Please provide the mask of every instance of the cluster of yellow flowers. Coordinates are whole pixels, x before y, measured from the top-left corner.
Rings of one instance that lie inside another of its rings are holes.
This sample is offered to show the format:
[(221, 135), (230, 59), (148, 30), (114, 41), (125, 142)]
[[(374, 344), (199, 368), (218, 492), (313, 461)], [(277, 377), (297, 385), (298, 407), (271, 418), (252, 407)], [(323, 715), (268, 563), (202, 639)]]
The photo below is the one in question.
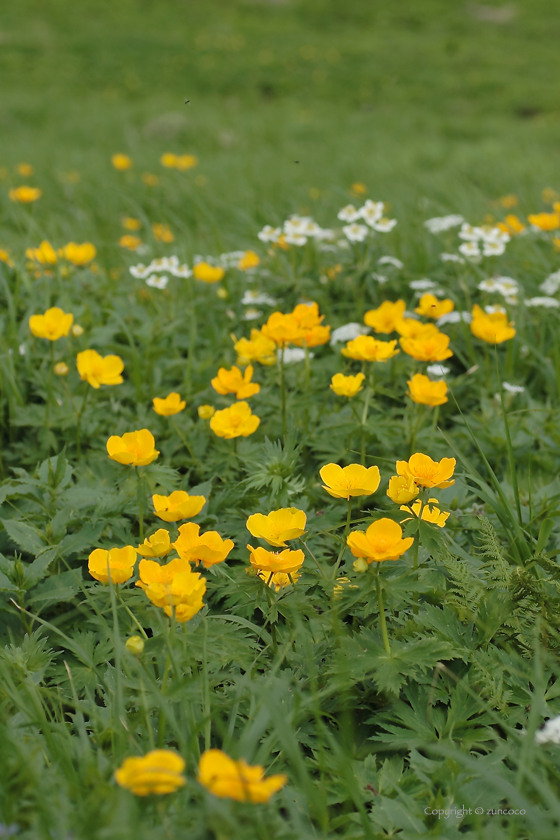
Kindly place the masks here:
[(84, 267), (90, 264), (96, 258), (97, 251), (93, 243), (87, 242), (79, 244), (72, 241), (56, 251), (49, 241), (43, 240), (37, 248), (27, 248), (25, 252), (25, 256), (34, 263), (43, 266), (55, 266), (60, 259), (63, 259), (76, 267)]

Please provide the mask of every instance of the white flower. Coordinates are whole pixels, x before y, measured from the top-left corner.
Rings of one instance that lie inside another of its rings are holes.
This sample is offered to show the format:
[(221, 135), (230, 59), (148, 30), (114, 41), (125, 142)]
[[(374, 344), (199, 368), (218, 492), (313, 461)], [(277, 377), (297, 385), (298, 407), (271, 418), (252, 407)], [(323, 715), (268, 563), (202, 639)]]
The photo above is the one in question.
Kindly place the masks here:
[(551, 297), (545, 296), (537, 297), (531, 298), (525, 300), (525, 305), (529, 307), (559, 308), (560, 304), (557, 299)]
[(24, 356), (25, 355), (27, 351), (26, 346), (23, 342), (22, 344), (20, 344), (18, 348), (18, 352), (20, 356)]
[(544, 727), (535, 733), (535, 743), (541, 745), (549, 743), (556, 744), (560, 744), (560, 715), (545, 722)]
[(266, 225), (257, 235), (260, 240), (264, 242), (271, 242), (276, 243), (282, 233), (281, 228)]
[[(283, 359), (285, 364), (289, 364), (299, 362), (305, 360), (305, 351), (301, 348), (289, 348), (284, 348), (284, 355)], [(282, 350), (278, 349), (277, 354), (278, 359), (281, 359)], [(313, 358), (314, 354), (311, 352), (309, 352), (309, 358)]]
[(485, 311), (490, 314), (500, 313), (505, 314), (507, 310), (503, 307), (499, 305), (495, 304), (496, 305), (488, 305), (484, 307)]
[(147, 266), (147, 267), (143, 264), (137, 264), (139, 265), (129, 267), (129, 270), (132, 276), (138, 279), (145, 279), (151, 272), (151, 266)]
[(349, 204), (343, 208), (338, 212), (337, 217), (339, 219), (350, 223), (354, 222), (361, 217), (361, 211), (356, 209), (353, 205)]
[(383, 217), (384, 202), (375, 202), (368, 199), (363, 206), (358, 212), (359, 215), (368, 225), (373, 226)]
[(193, 258), (193, 264), (196, 265), (203, 262), (216, 267), (223, 267), (220, 258), (209, 256), (195, 255)]
[(186, 278), (192, 276), (192, 271), (186, 264), (182, 264), (175, 268), (170, 269), (170, 273), (175, 277)]
[(380, 232), (389, 232), (395, 227), (397, 223), (397, 219), (391, 219), (383, 218), (371, 226), (377, 231)]
[(560, 288), (560, 270), (549, 275), (545, 280), (538, 288), (547, 295), (552, 295), (557, 293)]
[(346, 249), (344, 250), (350, 249), (351, 246), (349, 242), (345, 239), (340, 239), (336, 241), (336, 246), (340, 249)]
[(384, 256), (378, 259), (378, 265), (384, 265), (386, 264), (391, 265), (398, 269), (404, 268), (404, 264), (398, 259), (392, 256)]
[(504, 381), (502, 384), (503, 389), (508, 392), (514, 394), (525, 392), (525, 388), (522, 386), (514, 385)]
[(497, 243), (501, 243), (505, 244), (510, 241), (510, 235), (506, 232), (497, 227), (491, 227), (483, 226), (485, 227), (475, 228), (475, 230), (479, 231), (479, 236), (482, 241), (493, 244)]
[(439, 364), (433, 364), (429, 366), (426, 369), (429, 376), (440, 377), (444, 376), (450, 372), (449, 368), (443, 365)]
[(452, 323), (458, 323), (462, 321), (469, 323), (472, 321), (472, 316), (470, 312), (466, 311), (459, 312), (457, 311), (452, 311), (452, 312), (445, 314), (438, 319), (437, 318), (436, 325), (439, 327)]
[(519, 286), (518, 282), (511, 278), (501, 276), (481, 281), (478, 285), (478, 288), (483, 291), (490, 292), (496, 292), (501, 294), (505, 297), (514, 296), (519, 292)]
[(146, 284), (151, 287), (161, 290), (165, 289), (167, 286), (170, 279), (166, 276), (160, 276), (152, 275), (146, 279)]
[(416, 291), (422, 291), (435, 288), (438, 284), (427, 278), (422, 278), (424, 279), (414, 280), (409, 283), (410, 288)]
[(278, 303), (276, 300), (265, 293), (254, 290), (246, 290), (241, 301), (241, 305), (263, 305), (274, 306)]
[(462, 224), (461, 229), (458, 234), (461, 239), (472, 242), (477, 242), (480, 238), (480, 233), (481, 229), (473, 226), (465, 222)]
[(459, 251), (465, 256), (470, 259), (475, 259), (480, 257), (480, 252), (479, 247), (477, 241), (467, 241), (459, 246)]
[(364, 241), (369, 231), (367, 226), (356, 223), (355, 223), (342, 227), (343, 232), (349, 241), (354, 242), (360, 242)]
[(499, 256), (505, 252), (505, 243), (502, 241), (495, 241), (485, 240), (483, 246), (483, 256)]
[(370, 332), (369, 328), (361, 324), (355, 322), (351, 322), (335, 329), (331, 334), (330, 344), (333, 346), (338, 343), (343, 343), (356, 338), (362, 335), (366, 335)]
[(424, 225), (431, 233), (436, 234), (457, 226), (464, 222), (464, 219), (461, 215), (453, 214), (441, 217), (436, 217), (429, 219), (424, 222)]
[(235, 252), (230, 252), (220, 255), (219, 260), (220, 264), (225, 268), (232, 268), (236, 267), (240, 259), (245, 255), (245, 251), (233, 251)]
[(286, 243), (293, 245), (300, 246), (304, 246), (307, 242), (307, 238), (305, 235), (297, 233), (291, 233), (285, 235), (285, 239)]
[(179, 266), (179, 260), (177, 256), (171, 256), (169, 257), (166, 256), (152, 260), (149, 267), (150, 271), (171, 271)]
[(292, 235), (308, 235), (307, 230), (311, 225), (311, 229), (316, 224), (311, 217), (301, 217), (297, 215), (292, 215), (284, 222), (283, 229), (285, 234)]
[(390, 279), (386, 276), (375, 272), (372, 272), (371, 277), (382, 285), (386, 283)]
[(254, 320), (259, 318), (263, 313), (259, 310), (253, 307), (251, 307), (246, 309), (242, 317), (242, 320)]
[(444, 262), (454, 262), (464, 264), (464, 259), (454, 254), (444, 252), (440, 254), (440, 259)]
[(317, 237), (321, 235), (322, 230), (320, 226), (313, 220), (309, 219), (304, 226), (303, 232), (305, 236), (312, 237)]
[(317, 226), (317, 229), (314, 234), (308, 234), (314, 236), (314, 238), (320, 241), (325, 240), (325, 239), (330, 240), (334, 239), (335, 234), (333, 230), (329, 229), (324, 229)]

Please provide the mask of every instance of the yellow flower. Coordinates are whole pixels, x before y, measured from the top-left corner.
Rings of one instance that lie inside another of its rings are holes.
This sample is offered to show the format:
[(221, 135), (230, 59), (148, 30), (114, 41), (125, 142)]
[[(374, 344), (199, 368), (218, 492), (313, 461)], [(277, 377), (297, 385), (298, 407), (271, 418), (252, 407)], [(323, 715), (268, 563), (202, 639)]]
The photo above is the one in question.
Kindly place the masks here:
[(401, 505), (400, 510), (408, 512), (417, 517), (420, 515), (421, 519), (434, 524), (443, 528), (450, 514), (451, 513), (442, 511), (433, 505), (430, 507), (430, 503), (437, 503), (438, 499), (429, 499), (427, 504), (423, 506), (421, 500), (418, 499), (412, 506)]
[(179, 535), (173, 545), (180, 557), (184, 560), (197, 564), (201, 561), (206, 569), (218, 563), (224, 562), (235, 545), (231, 539), (223, 540), (217, 531), (210, 531), (200, 534), (200, 525), (193, 523), (187, 523), (179, 527)]
[(434, 295), (430, 293), (426, 293), (420, 298), (419, 305), (415, 310), (416, 314), (436, 319), (454, 310), (454, 304), (452, 300), (448, 299), (440, 300)]
[(176, 620), (181, 623), (188, 621), (203, 608), (203, 597), (206, 590), (206, 580), (198, 573), (194, 573), (189, 562), (181, 558), (175, 558), (162, 567), (154, 560), (141, 560), (139, 566), (140, 580), (136, 582), (136, 586), (142, 588), (149, 600), (157, 606), (164, 609), (166, 615), (171, 616), (174, 612)]
[(176, 168), (177, 162), (177, 155), (173, 153), (167, 153), (163, 154), (160, 159), (160, 163), (167, 168)]
[(171, 231), (168, 225), (160, 223), (153, 223), (152, 226), (152, 231), (156, 240), (157, 241), (166, 243), (170, 243), (174, 241), (174, 236)]
[(145, 539), (143, 543), (136, 549), (137, 553), (144, 557), (155, 558), (166, 556), (171, 550), (170, 533), (165, 529), (159, 529), (150, 537)]
[(88, 560), (88, 570), (92, 577), (106, 585), (109, 581), (109, 574), (112, 583), (119, 584), (128, 581), (132, 576), (137, 557), (137, 550), (132, 546), (129, 545), (122, 548), (113, 548), (109, 550), (97, 549), (90, 553)]
[(304, 561), (304, 554), (302, 550), (292, 550), (287, 548), (280, 552), (273, 552), (261, 547), (255, 548), (248, 544), (247, 547), (250, 553), (250, 562), (252, 567), (258, 571), (273, 573), (281, 572), (285, 574), (292, 574), (300, 569)]
[[(356, 589), (360, 588), (356, 585), (351, 583), (349, 578), (345, 576), (341, 576), (336, 579), (336, 583), (333, 588), (333, 592), (334, 598), (339, 598), (343, 592), (347, 584), (349, 584), (348, 589)], [(367, 570), (367, 564), (365, 564), (366, 568)]]
[(70, 370), (68, 366), (65, 362), (59, 362), (54, 365), (53, 370), (56, 376), (64, 376), (68, 374)]
[(433, 362), (442, 361), (454, 355), (449, 348), (449, 336), (442, 333), (432, 325), (426, 325), (430, 330), (422, 333), (416, 338), (407, 338), (403, 337), (399, 340), (403, 351), (418, 361), (428, 361)]
[[(269, 573), (262, 571), (257, 571), (257, 576), (267, 584), (270, 588), (274, 588), (277, 593), (282, 589), (295, 584), (300, 576), (297, 572), (294, 572), (289, 575), (283, 572)], [(255, 570), (251, 567), (247, 567), (246, 572), (254, 574)]]
[(415, 403), (433, 406), (440, 406), (448, 401), (447, 393), (448, 387), (445, 381), (432, 381), (428, 376), (421, 374), (415, 374), (407, 383), (410, 389), (408, 395)]
[(213, 266), (206, 262), (203, 261), (196, 264), (193, 268), (193, 275), (197, 280), (211, 284), (222, 280), (225, 274), (225, 268), (218, 266)]
[(235, 394), (237, 399), (242, 400), (247, 399), (260, 392), (260, 385), (251, 381), (254, 368), (250, 365), (248, 365), (243, 375), (238, 367), (234, 366), (229, 370), (225, 368), (220, 368), (216, 377), (211, 380), (212, 387), (221, 395), (226, 395), (231, 393)]
[(57, 262), (57, 256), (56, 252), (52, 246), (48, 241), (42, 241), (38, 248), (27, 248), (24, 255), (29, 259), (44, 265), (55, 265)]
[(142, 240), (138, 237), (130, 234), (126, 234), (121, 236), (118, 243), (121, 247), (134, 251), (142, 244)]
[(143, 653), (145, 646), (145, 642), (139, 635), (134, 635), (129, 637), (125, 643), (125, 647), (128, 652), (134, 655), (139, 656)]
[(555, 250), (560, 251), (560, 237), (554, 237), (552, 240)]
[(60, 250), (60, 255), (62, 257), (76, 266), (81, 267), (85, 266), (93, 260), (97, 253), (95, 246), (91, 243), (88, 242), (80, 244), (70, 242)]
[(188, 169), (196, 167), (198, 164), (198, 159), (195, 155), (189, 154), (185, 154), (177, 156), (176, 164), (176, 168), (180, 171), (187, 171)]
[(14, 263), (10, 257), (10, 255), (8, 251), (1, 249), (0, 250), (0, 262), (2, 262), (11, 267), (13, 267)]
[(216, 409), (211, 405), (206, 404), (198, 407), (197, 411), (199, 418), (206, 420), (211, 418), (214, 414)]
[(34, 171), (33, 167), (27, 163), (24, 162), (17, 164), (16, 169), (19, 175), (23, 177), (28, 177), (32, 175)]
[(543, 231), (552, 231), (560, 228), (560, 213), (551, 213), (541, 212), (543, 213), (533, 214), (528, 216), (529, 223)]
[(239, 340), (234, 339), (234, 348), (238, 355), (238, 364), (245, 365), (253, 361), (257, 361), (265, 365), (272, 365), (276, 363), (276, 346), (274, 341), (270, 338), (264, 335), (260, 330), (252, 329), (250, 339), (242, 338)]
[(416, 338), (433, 334), (438, 331), (434, 324), (425, 324), (415, 318), (409, 317), (407, 318), (402, 318), (395, 323), (395, 328), (401, 337), (410, 338)]
[(268, 802), (272, 795), (281, 789), (287, 783), (287, 776), (283, 774), (278, 774), (265, 778), (263, 766), (250, 766), (243, 759), (236, 761), (220, 750), (212, 749), (203, 753), (200, 760), (198, 770), (198, 782), (216, 797), (229, 798), (242, 802), (261, 803)]
[(150, 431), (146, 429), (125, 433), (122, 437), (116, 436), (111, 436), (108, 440), (106, 446), (109, 457), (119, 463), (136, 467), (150, 464), (158, 457), (159, 451), (155, 450), (155, 441), (153, 436)]
[(390, 560), (397, 560), (415, 542), (412, 537), (402, 539), (402, 526), (388, 518), (381, 518), (369, 526), (366, 531), (354, 531), (349, 534), (347, 542), (354, 557), (364, 559), (369, 563)]
[(240, 259), (237, 265), (238, 269), (242, 270), (246, 270), (257, 267), (260, 263), (260, 258), (257, 253), (251, 250), (247, 250)]
[(361, 182), (354, 182), (351, 187), (351, 191), (355, 196), (359, 196), (364, 195), (367, 191), (365, 184)]
[(87, 380), (91, 386), (97, 389), (102, 385), (114, 385), (121, 384), (123, 381), (121, 374), (124, 368), (124, 364), (121, 358), (116, 355), (109, 355), (103, 358), (96, 350), (88, 349), (77, 354), (76, 358), (78, 371), (82, 380)]
[(338, 395), (350, 398), (356, 395), (363, 387), (363, 382), (365, 378), (364, 373), (359, 373), (354, 376), (346, 376), (341, 373), (338, 373), (332, 376), (330, 388)]
[(120, 171), (131, 169), (133, 166), (133, 161), (127, 154), (117, 153), (112, 156), (111, 161), (114, 168)]
[(146, 796), (150, 794), (155, 794), (159, 795), (172, 793), (185, 784), (185, 777), (181, 775), (185, 768), (185, 760), (172, 750), (162, 749), (149, 751), (144, 757), (129, 757), (124, 760), (120, 768), (115, 771), (115, 780), (122, 787), (139, 796)]
[(505, 218), (503, 222), (500, 222), (496, 225), (499, 229), (510, 235), (518, 235), (525, 231), (526, 227), (515, 214), (508, 214)]
[(32, 315), (29, 319), (29, 327), (34, 336), (41, 338), (45, 338), (51, 341), (55, 341), (62, 337), (67, 337), (73, 322), (73, 315), (65, 312), (58, 307), (52, 307), (46, 311), (43, 315)]
[(319, 314), (319, 309), (317, 303), (313, 302), (310, 304), (298, 304), (289, 316), (294, 319), (299, 328), (299, 335), (292, 339), (292, 343), (298, 346), (304, 345), (308, 348), (319, 346), (328, 342), (330, 338), (330, 326), (323, 326), (321, 323), (325, 317)]
[(42, 190), (38, 188), (27, 186), (21, 186), (9, 190), (9, 196), (12, 201), (22, 203), (30, 203), (39, 199), (42, 195)]
[(241, 436), (246, 437), (254, 433), (260, 424), (260, 418), (252, 413), (249, 405), (246, 401), (235, 402), (232, 406), (219, 411), (216, 411), (210, 420), (210, 427), (217, 436), (228, 439), (232, 439)]
[(348, 357), (356, 360), (374, 362), (384, 362), (391, 358), (401, 351), (396, 348), (397, 340), (381, 341), (369, 336), (363, 335), (347, 342), (346, 347), (341, 350), (342, 354)]
[(343, 498), (349, 500), (351, 497), (369, 495), (373, 494), (379, 486), (380, 480), (380, 473), (377, 465), (367, 468), (359, 464), (351, 464), (343, 468), (333, 463), (329, 463), (321, 468), (320, 475), (324, 483), (323, 487), (333, 498)]
[(172, 392), (165, 398), (153, 398), (153, 407), (157, 414), (164, 416), (171, 416), (180, 413), (186, 406), (186, 401), (181, 400), (180, 394), (176, 392)]
[(409, 502), (417, 496), (419, 492), (419, 488), (412, 478), (401, 476), (394, 476), (390, 478), (387, 492), (387, 496), (395, 503), (400, 504)]
[(428, 456), (421, 453), (415, 453), (410, 458), (408, 462), (404, 461), (396, 461), (396, 468), (398, 475), (413, 481), (419, 486), (442, 489), (450, 486), (454, 484), (454, 480), (450, 480), (454, 472), (456, 464), (455, 458), (444, 458), (439, 462), (435, 462)]
[(293, 314), (284, 314), (278, 311), (271, 314), (268, 319), (261, 329), (262, 334), (273, 341), (279, 347), (283, 347), (287, 344), (294, 343), (303, 337), (303, 331)]
[(519, 203), (518, 197), (514, 194), (503, 195), (499, 200), (499, 204), (504, 208), (509, 209), (518, 205)]
[(513, 322), (509, 322), (506, 313), (500, 312), (488, 313), (484, 312), (478, 304), (475, 304), (472, 311), (471, 332), (477, 337), (489, 343), (501, 343), (512, 338), (516, 335), (516, 331), (513, 327)]
[(138, 219), (131, 217), (124, 217), (121, 219), (121, 223), (124, 228), (129, 231), (139, 231), (142, 226), (142, 221)]
[(364, 323), (373, 329), (377, 333), (389, 334), (396, 329), (396, 323), (402, 319), (406, 308), (405, 300), (400, 299), (395, 302), (385, 301), (376, 309), (369, 310), (364, 317)]
[(156, 516), (166, 522), (176, 522), (180, 520), (192, 518), (198, 515), (206, 502), (206, 498), (203, 496), (190, 495), (185, 491), (174, 491), (168, 496), (154, 494), (152, 500)]
[(286, 540), (297, 539), (305, 533), (306, 513), (294, 507), (276, 510), (265, 515), (259, 513), (249, 516), (245, 525), (253, 537), (263, 539), (271, 545), (277, 547), (286, 547)]

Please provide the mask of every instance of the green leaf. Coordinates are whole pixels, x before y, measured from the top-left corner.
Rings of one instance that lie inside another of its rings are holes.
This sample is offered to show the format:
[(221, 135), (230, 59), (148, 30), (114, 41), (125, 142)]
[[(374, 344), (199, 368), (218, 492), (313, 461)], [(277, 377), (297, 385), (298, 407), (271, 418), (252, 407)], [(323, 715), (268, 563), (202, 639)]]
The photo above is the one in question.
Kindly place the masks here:
[(30, 606), (38, 606), (42, 608), (61, 602), (66, 602), (71, 600), (77, 592), (79, 588), (79, 583), (77, 579), (77, 573), (73, 571), (68, 571), (61, 574), (50, 577), (37, 585), (34, 589), (29, 601)]
[(27, 552), (36, 556), (45, 550), (46, 546), (43, 538), (39, 531), (26, 523), (15, 520), (1, 520), (7, 533), (10, 538), (18, 547)]
[(46, 550), (34, 560), (31, 564), (25, 566), (25, 578), (26, 588), (30, 588), (36, 584), (45, 577), (49, 566), (56, 557), (59, 551), (58, 546)]

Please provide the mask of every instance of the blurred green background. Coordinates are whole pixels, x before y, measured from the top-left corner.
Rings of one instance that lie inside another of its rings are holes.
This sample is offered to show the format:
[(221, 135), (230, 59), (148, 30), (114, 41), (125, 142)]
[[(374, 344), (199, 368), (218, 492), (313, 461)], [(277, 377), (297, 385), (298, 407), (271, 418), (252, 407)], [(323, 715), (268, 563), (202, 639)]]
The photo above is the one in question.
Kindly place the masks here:
[[(560, 185), (560, 13), (551, 0), (520, 0), (514, 3), (471, 3), (458, 0), (71, 0), (21, 0), (3, 4), (0, 14), (1, 148), (0, 248), (20, 238), (24, 244), (41, 236), (94, 240), (99, 247), (115, 247), (123, 212), (173, 224), (184, 236), (187, 247), (202, 242), (217, 248), (250, 246), (260, 224), (278, 222), (290, 212), (309, 211), (323, 224), (333, 224), (335, 211), (348, 200), (351, 183), (364, 182), (369, 197), (389, 201), (395, 214), (421, 218), (450, 211), (464, 212), (476, 221), (502, 193), (516, 192), (528, 211), (541, 208), (541, 189)], [(22, 181), (42, 186), (45, 195), (31, 211), (11, 204), (7, 188)], [(162, 169), (158, 158), (166, 151), (197, 154), (200, 166), (186, 173)], [(130, 153), (135, 165), (130, 173), (115, 173), (109, 159), (114, 152)], [(35, 166), (33, 178), (17, 177), (13, 167), (23, 160)], [(140, 177), (144, 171), (160, 176), (158, 187), (147, 187)], [(78, 184), (67, 173), (77, 171)]]

